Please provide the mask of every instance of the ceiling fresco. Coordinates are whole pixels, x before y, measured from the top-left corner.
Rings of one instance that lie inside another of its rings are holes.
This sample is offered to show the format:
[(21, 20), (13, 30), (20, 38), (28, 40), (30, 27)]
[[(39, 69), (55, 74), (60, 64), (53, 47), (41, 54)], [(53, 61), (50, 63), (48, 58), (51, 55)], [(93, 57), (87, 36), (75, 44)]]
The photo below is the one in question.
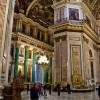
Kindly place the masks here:
[[(30, 18), (35, 21), (39, 23), (45, 27), (47, 27), (53, 24), (54, 14), (53, 8), (50, 6), (53, 4), (53, 0), (16, 0), (15, 12), (17, 13), (21, 12), (20, 13), (26, 14), (24, 15), (27, 16), (29, 18)], [(83, 0), (84, 3), (89, 7), (93, 14), (96, 18), (96, 19), (100, 19), (100, 0)]]

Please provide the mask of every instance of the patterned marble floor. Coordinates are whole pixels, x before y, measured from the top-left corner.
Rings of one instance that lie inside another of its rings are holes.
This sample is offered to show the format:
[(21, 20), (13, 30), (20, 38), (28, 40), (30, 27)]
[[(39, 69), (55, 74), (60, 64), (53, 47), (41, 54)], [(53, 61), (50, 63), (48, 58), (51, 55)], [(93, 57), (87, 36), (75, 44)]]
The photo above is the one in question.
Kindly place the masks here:
[(39, 100), (100, 100), (100, 99), (97, 94), (97, 91), (94, 92), (84, 93), (73, 93), (69, 95), (66, 93), (61, 93), (61, 96), (57, 96), (57, 93), (52, 93), (51, 97), (49, 94), (47, 98), (44, 98), (42, 95)]

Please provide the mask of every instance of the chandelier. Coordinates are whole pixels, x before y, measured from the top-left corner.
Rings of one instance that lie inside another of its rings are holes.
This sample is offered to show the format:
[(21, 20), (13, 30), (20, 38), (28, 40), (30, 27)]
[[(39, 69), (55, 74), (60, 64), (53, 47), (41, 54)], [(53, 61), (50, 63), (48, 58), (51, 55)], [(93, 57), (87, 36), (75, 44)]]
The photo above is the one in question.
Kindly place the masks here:
[(46, 56), (44, 55), (42, 56), (40, 56), (38, 62), (38, 64), (42, 66), (43, 68), (47, 68), (49, 62)]

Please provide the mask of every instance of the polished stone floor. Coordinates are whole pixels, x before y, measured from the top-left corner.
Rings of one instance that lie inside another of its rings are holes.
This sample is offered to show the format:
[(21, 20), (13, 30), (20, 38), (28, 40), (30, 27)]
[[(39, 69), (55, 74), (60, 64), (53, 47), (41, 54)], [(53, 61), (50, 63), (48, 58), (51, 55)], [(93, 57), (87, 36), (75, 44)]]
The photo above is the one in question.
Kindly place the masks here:
[(46, 97), (45, 99), (42, 95), (39, 100), (100, 100), (100, 99), (97, 94), (97, 91), (93, 92), (83, 93), (74, 93), (70, 94), (70, 95), (65, 92), (60, 94), (62, 95), (61, 96), (57, 96), (57, 93), (53, 92), (51, 96), (48, 95), (47, 99)]

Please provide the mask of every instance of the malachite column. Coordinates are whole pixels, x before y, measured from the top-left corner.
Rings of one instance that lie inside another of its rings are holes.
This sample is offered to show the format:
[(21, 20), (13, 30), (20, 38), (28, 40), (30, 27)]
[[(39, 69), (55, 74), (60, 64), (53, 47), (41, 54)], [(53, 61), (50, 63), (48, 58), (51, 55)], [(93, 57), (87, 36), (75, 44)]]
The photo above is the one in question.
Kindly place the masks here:
[(32, 63), (33, 61), (32, 68), (32, 82), (36, 83), (35, 82), (35, 70), (36, 58), (36, 52), (35, 54), (33, 50), (33, 58)]
[(44, 83), (48, 83), (48, 68), (46, 69), (44, 69)]
[(18, 67), (19, 55), (19, 49), (20, 45), (18, 43), (15, 48), (15, 63), (14, 74), (14, 78), (17, 79), (18, 75)]
[(50, 57), (49, 60), (49, 72), (48, 70), (49, 74), (49, 83), (53, 84), (52, 83), (52, 57)]
[(25, 46), (25, 51), (24, 64), (24, 81), (27, 81), (27, 68), (28, 64), (29, 52), (29, 47), (27, 46)]

